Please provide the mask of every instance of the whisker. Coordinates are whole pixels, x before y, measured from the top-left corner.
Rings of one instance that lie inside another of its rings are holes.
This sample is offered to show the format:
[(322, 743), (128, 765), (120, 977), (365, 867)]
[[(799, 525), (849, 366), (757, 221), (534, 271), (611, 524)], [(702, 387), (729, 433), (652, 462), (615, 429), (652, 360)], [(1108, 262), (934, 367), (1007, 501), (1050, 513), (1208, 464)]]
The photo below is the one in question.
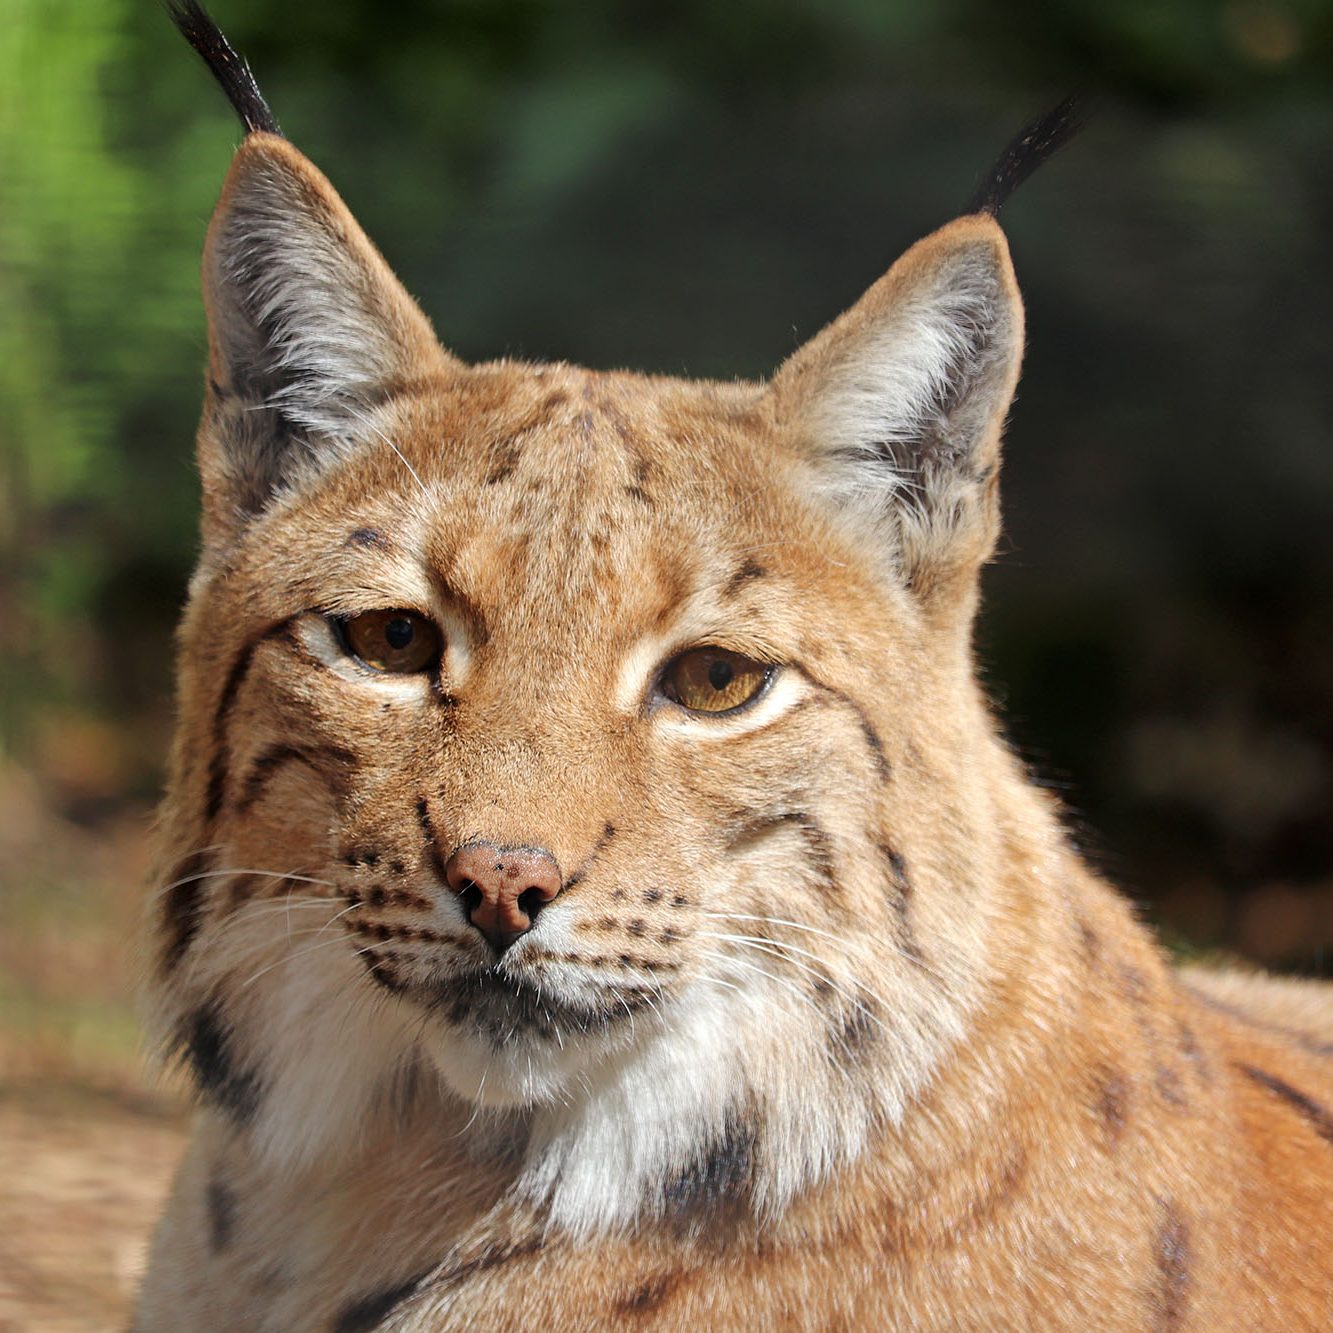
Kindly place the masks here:
[[(817, 962), (824, 963), (816, 955), (810, 954), (778, 941), (762, 937), (741, 936), (704, 931), (699, 933), (704, 937), (732, 942), (787, 962), (832, 988), (843, 999), (856, 1003), (859, 997), (852, 991), (836, 983), (831, 968), (825, 966), (824, 970), (813, 968), (791, 956), (791, 952), (803, 953)], [(881, 1000), (877, 993), (856, 978), (850, 978), (856, 988), (877, 1002)]]
[(374, 422), (369, 415), (349, 405), (350, 410), (355, 419), (370, 430), (385, 444), (390, 448), (412, 477), (427, 500), (432, 499), (430, 491), (426, 488), (419, 475), (400, 449)]
[(185, 876), (153, 891), (149, 900), (158, 898), (184, 885), (208, 879), (243, 875), (270, 878), (284, 879), (336, 889), (341, 887), (333, 882), (296, 873), (252, 868), (225, 868), (200, 872)]
[[(339, 939), (327, 940), (292, 954), (287, 954), (261, 969), (241, 983), (239, 989), (245, 989), (272, 970), (285, 964), (293, 963), (315, 952), (335, 946), (345, 946), (347, 941), (340, 937)], [(353, 956), (358, 956), (379, 947), (377, 943), (353, 951)], [(320, 932), (312, 930), (316, 935)]]
[[(848, 950), (848, 940), (825, 931), (791, 920), (770, 916), (736, 913), (702, 912), (702, 916), (721, 920), (726, 919), (779, 925), (799, 930), (833, 941), (843, 952)], [(943, 976), (916, 954), (889, 939), (889, 947), (899, 956), (943, 986), (946, 982)], [(784, 943), (768, 937), (773, 944)], [(784, 945), (790, 949), (796, 946)]]

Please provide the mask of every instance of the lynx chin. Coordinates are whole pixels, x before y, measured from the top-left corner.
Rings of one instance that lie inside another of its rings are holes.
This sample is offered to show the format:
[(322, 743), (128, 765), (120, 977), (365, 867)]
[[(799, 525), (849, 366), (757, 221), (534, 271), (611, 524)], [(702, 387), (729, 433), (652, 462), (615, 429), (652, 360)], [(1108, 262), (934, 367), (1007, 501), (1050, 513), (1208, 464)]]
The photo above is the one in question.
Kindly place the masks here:
[(213, 70), (246, 125), (204, 245), (210, 355), (197, 450), (203, 490), (202, 549), (180, 635), (178, 716), (149, 922), (153, 1035), (190, 1069), (199, 1097), (193, 1138), (154, 1244), (136, 1330), (668, 1330), (1328, 1330), (1333, 1321), (1333, 997), (1316, 984), (1173, 968), (1126, 903), (1070, 849), (1054, 804), (1011, 756), (974, 674), (971, 641), (980, 572), (997, 542), (1000, 445), (1023, 348), (1023, 308), (997, 213), (1007, 194), (1073, 127), (1065, 104), (1013, 142), (970, 212), (929, 235), (763, 383), (711, 383), (509, 361), (467, 366), (447, 351), (322, 174), (282, 137), (248, 70), (194, 0), (175, 0), (175, 21)]

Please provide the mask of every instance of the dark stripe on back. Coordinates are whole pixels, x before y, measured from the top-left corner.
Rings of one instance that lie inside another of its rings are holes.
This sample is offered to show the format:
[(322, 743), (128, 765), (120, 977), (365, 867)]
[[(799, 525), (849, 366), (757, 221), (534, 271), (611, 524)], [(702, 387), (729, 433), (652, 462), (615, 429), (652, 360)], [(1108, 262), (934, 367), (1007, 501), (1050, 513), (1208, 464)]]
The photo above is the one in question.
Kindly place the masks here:
[(1302, 1116), (1320, 1137), (1333, 1145), (1333, 1115), (1317, 1100), (1296, 1088), (1279, 1077), (1251, 1065), (1239, 1063), (1235, 1067), (1253, 1081), (1282, 1099)]

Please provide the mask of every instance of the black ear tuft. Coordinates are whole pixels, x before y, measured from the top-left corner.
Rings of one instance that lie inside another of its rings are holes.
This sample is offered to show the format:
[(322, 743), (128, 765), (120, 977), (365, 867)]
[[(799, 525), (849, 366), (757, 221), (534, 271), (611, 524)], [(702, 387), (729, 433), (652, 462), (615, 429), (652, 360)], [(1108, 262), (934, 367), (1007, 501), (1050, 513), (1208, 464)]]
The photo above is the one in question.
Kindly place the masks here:
[(1014, 192), (1033, 172), (1083, 128), (1087, 118), (1083, 101), (1076, 95), (1070, 95), (1023, 129), (1008, 145), (973, 198), (969, 211), (997, 217), (1000, 210)]
[(232, 47), (213, 19), (196, 0), (165, 0), (167, 11), (178, 29), (204, 61), (223, 90), (248, 132), (263, 132), (281, 136), (281, 131), (248, 66)]

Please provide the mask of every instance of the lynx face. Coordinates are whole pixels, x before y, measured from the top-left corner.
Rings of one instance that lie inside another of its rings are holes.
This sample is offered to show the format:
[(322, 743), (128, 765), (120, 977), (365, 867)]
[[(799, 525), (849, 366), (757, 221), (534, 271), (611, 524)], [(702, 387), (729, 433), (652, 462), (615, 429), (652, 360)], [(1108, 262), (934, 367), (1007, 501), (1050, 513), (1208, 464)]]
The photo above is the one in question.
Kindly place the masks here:
[(997, 828), (979, 811), (990, 737), (967, 660), (976, 568), (993, 544), (999, 427), (1018, 371), (1022, 316), (1002, 236), (990, 217), (965, 217), (924, 242), (765, 385), (695, 383), (509, 362), (466, 368), (444, 351), (322, 176), (283, 139), (255, 133), (240, 148), (210, 232), (205, 268), (212, 364), (200, 439), (205, 547), (182, 634), (181, 725), (164, 825), (171, 885), (161, 897), (157, 975), (163, 1036), (191, 1058), (201, 1088), (281, 1160), (310, 1160), (423, 1094), (505, 1113), (532, 1192), (586, 1225), (670, 1205), (671, 1177), (724, 1146), (768, 1207), (847, 1157), (927, 1079), (981, 993)]

